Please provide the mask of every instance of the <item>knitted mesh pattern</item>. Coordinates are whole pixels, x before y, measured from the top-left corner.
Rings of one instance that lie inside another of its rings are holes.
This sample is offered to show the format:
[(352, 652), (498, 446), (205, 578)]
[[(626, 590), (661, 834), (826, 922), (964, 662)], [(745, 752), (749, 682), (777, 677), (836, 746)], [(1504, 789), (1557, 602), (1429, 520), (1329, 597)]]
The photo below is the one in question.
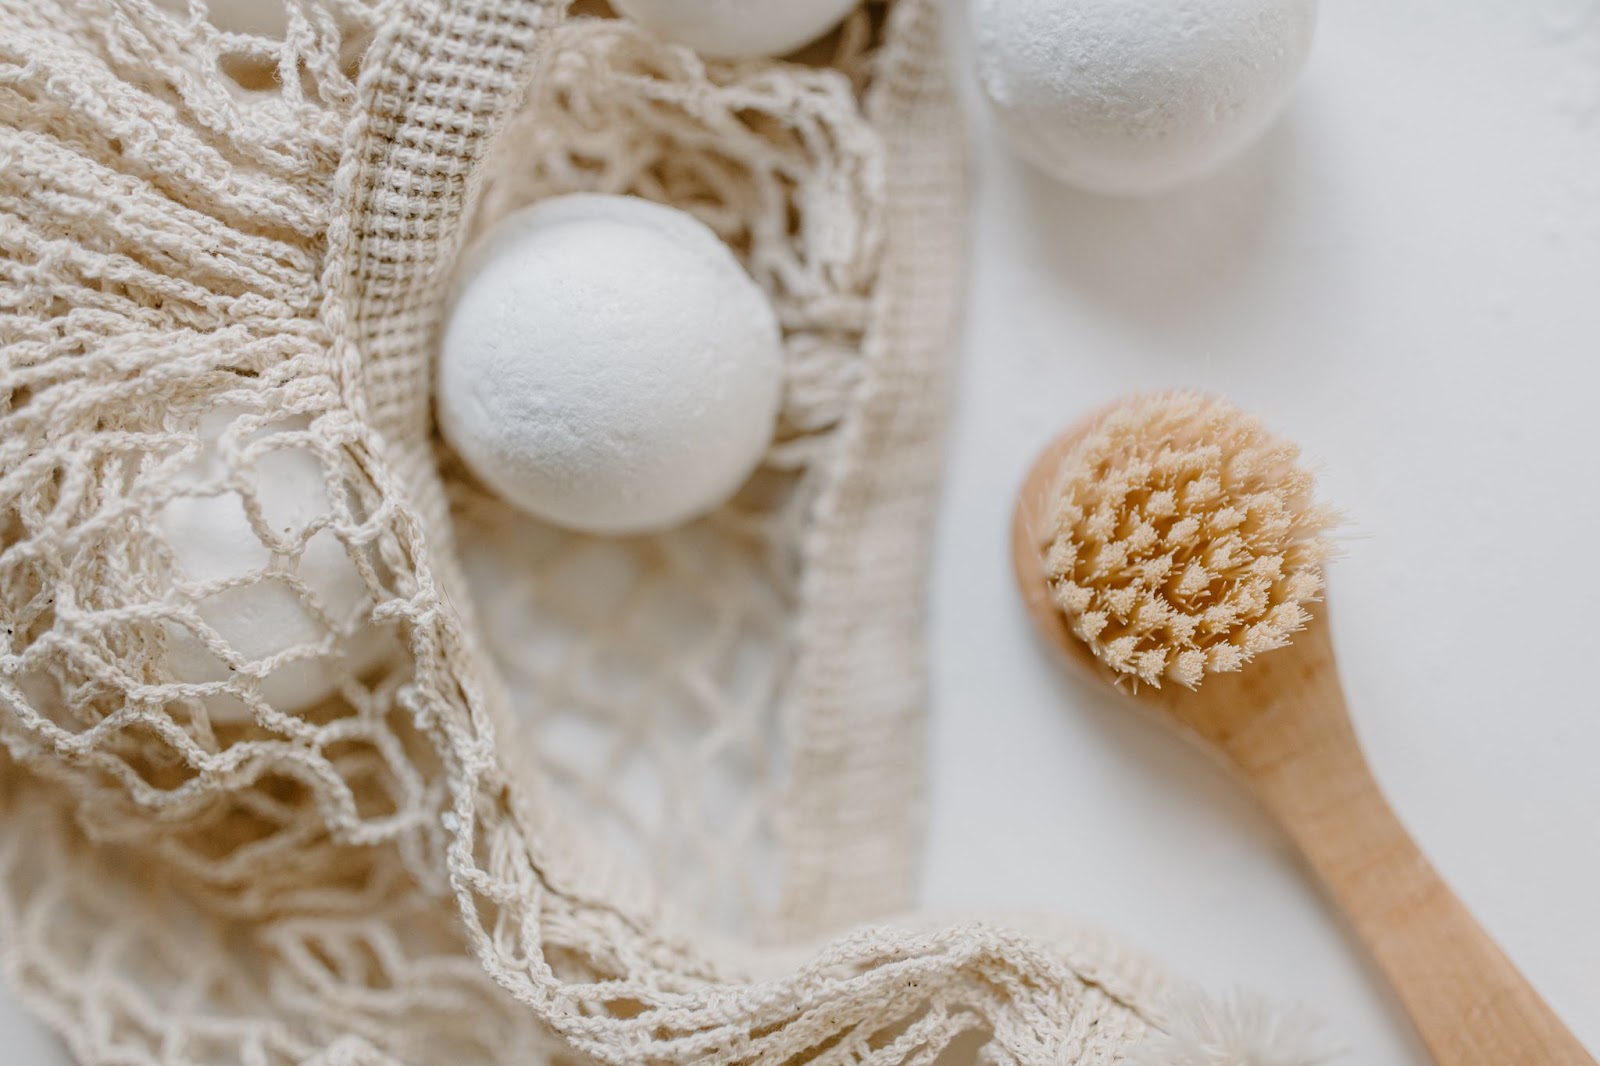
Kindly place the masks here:
[[(883, 244), (884, 172), (882, 144), (862, 115), (854, 93), (836, 72), (762, 63), (708, 66), (687, 50), (663, 48), (627, 21), (577, 20), (557, 30), (551, 60), (501, 138), (470, 230), (480, 231), (502, 215), (546, 196), (578, 191), (634, 194), (694, 212), (735, 250), (775, 302), (786, 344), (784, 403), (776, 442), (745, 492), (710, 521), (655, 537), (622, 541), (573, 535), (522, 515), (479, 487), (453, 462), (446, 472), (468, 575), (497, 671), (508, 680), (516, 716), (573, 818), (652, 876), (684, 909), (729, 931), (783, 939), (904, 906), (912, 851), (906, 843), (915, 779), (912, 765), (888, 752), (845, 749), (876, 788), (873, 820), (843, 825), (814, 810), (813, 788), (790, 789), (783, 767), (794, 751), (781, 721), (783, 695), (799, 652), (788, 620), (800, 602), (807, 522), (827, 472), (823, 462), (862, 375), (862, 350)], [(780, 895), (786, 858), (790, 868), (848, 846), (879, 856), (868, 875), (832, 883), (828, 894)]]
[[(218, 1064), (931, 1062), (958, 1040), (987, 1062), (1113, 1062), (1163, 1023), (1163, 979), (1147, 964), (1100, 940), (991, 922), (844, 925), (905, 904), (911, 879), (921, 678), (918, 626), (944, 367), (959, 283), (961, 155), (932, 0), (858, 13), (811, 67), (771, 62), (710, 65), (616, 25), (570, 21), (554, 0), (292, 4), (282, 41), (217, 33), (199, 5), (176, 14), (145, 0), (0, 0), (0, 765), (0, 929), (8, 978), (85, 1063)], [(454, 265), (470, 231), (525, 200), (572, 188), (631, 191), (692, 209), (728, 239), (779, 306), (789, 356), (782, 431), (760, 475), (724, 513), (660, 539), (600, 544), (514, 517), (472, 485), (431, 434), (428, 368)], [(272, 624), (236, 625), (239, 603), (260, 605)], [(333, 679), (332, 694), (309, 699), (306, 678)], [(215, 520), (231, 543), (195, 540)]]

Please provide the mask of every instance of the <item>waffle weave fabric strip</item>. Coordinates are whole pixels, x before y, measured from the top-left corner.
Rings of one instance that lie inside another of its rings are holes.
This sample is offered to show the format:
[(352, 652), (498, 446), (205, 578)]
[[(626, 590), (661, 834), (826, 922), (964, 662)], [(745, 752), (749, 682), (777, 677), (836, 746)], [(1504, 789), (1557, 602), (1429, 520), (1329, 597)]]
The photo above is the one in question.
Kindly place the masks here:
[[(933, 0), (867, 6), (798, 60), (710, 63), (611, 18), (574, 16), (547, 0), (292, 3), (281, 40), (219, 32), (202, 9), (137, 0), (0, 0), (0, 892), (0, 935), (9, 982), (87, 1064), (120, 1064), (929, 1063), (956, 1043), (991, 1063), (1171, 1063), (1278, 1066), (1312, 1062), (1298, 1034), (1252, 1008), (1214, 1005), (1104, 938), (1034, 919), (892, 919), (912, 902), (922, 699), (920, 597), (962, 246), (963, 162)], [(693, 211), (732, 246), (778, 308), (787, 356), (781, 431), (756, 478), (718, 515), (660, 537), (604, 542), (561, 532), (509, 511), (470, 479), (430, 426), (430, 362), (455, 263), (472, 234), (538, 197), (581, 189), (642, 195)], [(197, 574), (165, 536), (167, 509), (199, 499), (235, 510), (253, 537), (243, 570)], [(209, 609), (267, 589), (317, 636), (264, 655), (231, 645)], [(312, 662), (346, 670), (337, 693), (292, 715), (267, 699), (273, 675)], [(325, 481), (318, 504), (283, 521), (257, 477), (288, 457)], [(298, 564), (341, 550), (366, 593), (355, 610), (328, 599)], [(349, 655), (355, 640), (391, 650), (378, 667)], [(202, 649), (206, 670), (174, 667), (177, 646)]]

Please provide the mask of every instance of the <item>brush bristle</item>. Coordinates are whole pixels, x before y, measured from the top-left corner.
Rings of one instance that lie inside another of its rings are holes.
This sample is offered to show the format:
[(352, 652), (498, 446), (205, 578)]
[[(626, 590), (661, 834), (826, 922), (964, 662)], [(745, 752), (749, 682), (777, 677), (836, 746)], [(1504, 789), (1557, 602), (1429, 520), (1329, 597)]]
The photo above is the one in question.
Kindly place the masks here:
[(1132, 398), (1101, 417), (1065, 456), (1057, 475), (1042, 542), (1048, 585), (1072, 632), (1113, 672), (1159, 687), (1166, 679), (1195, 688), (1206, 674), (1236, 671), (1258, 655), (1284, 645), (1309, 619), (1308, 604), (1320, 597), (1332, 512), (1315, 504), (1312, 474), (1297, 463), (1298, 449), (1231, 404), (1202, 394), (1170, 393)]

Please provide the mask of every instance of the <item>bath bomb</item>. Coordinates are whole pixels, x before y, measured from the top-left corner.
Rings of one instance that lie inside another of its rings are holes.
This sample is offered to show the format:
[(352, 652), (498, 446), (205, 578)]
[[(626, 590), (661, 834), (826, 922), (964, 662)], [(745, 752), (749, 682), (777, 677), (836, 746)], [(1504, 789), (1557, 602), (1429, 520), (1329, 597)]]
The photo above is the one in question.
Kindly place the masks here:
[(1280, 112), (1306, 62), (1316, 22), (1317, 0), (973, 0), (972, 11), (979, 81), (1017, 153), (1063, 182), (1094, 192), (1117, 195), (1144, 195), (1162, 192), (1214, 171), (1257, 139)]
[[(214, 494), (177, 495), (159, 513), (159, 525), (182, 576), (192, 584), (243, 581), (198, 599), (196, 612), (238, 654), (251, 663), (324, 642), (332, 631), (282, 577), (255, 578), (273, 562), (273, 553), (254, 531), (242, 493), (232, 490)], [(392, 635), (369, 627), (353, 628), (372, 599), (344, 544), (326, 527), (313, 534), (286, 570), (305, 583), (341, 632), (351, 627), (352, 634), (334, 636), (326, 652), (282, 663), (263, 678), (260, 693), (277, 711), (296, 714), (328, 698), (347, 678), (365, 672), (397, 647)], [(322, 463), (306, 448), (289, 447), (264, 452), (245, 475), (266, 526), (289, 543), (297, 542), (311, 522), (331, 512)], [(231, 669), (186, 627), (168, 624), (168, 665), (174, 680), (193, 684), (228, 679)], [(221, 438), (240, 411), (221, 407), (202, 418), (199, 429), (200, 452), (176, 481), (200, 489), (228, 473)], [(244, 702), (228, 693), (205, 697), (212, 720), (233, 721), (250, 717)], [(245, 439), (307, 428), (303, 417), (279, 420)]]
[(614, 0), (613, 7), (663, 38), (684, 44), (707, 56), (717, 58), (737, 58), (786, 55), (826, 34), (857, 6), (858, 0)]
[(757, 466), (772, 437), (782, 389), (782, 347), (776, 315), (762, 291), (710, 229), (683, 211), (634, 197), (577, 194), (547, 199), (503, 218), (466, 260), (445, 328), (437, 373), (437, 416), (442, 433), (478, 477), (515, 506), (558, 525), (593, 533), (630, 534), (669, 528), (724, 503)]

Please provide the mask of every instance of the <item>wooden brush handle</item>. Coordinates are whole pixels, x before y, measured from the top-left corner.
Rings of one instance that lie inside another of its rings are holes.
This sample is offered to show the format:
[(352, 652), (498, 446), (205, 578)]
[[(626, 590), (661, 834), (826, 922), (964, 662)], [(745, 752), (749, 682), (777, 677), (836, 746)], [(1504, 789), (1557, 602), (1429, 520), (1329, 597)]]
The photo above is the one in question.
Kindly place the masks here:
[(1342, 908), (1396, 990), (1439, 1066), (1595, 1066), (1595, 1061), (1446, 886), (1397, 819), (1370, 772), (1348, 718), (1330, 658), (1326, 675), (1311, 665), (1296, 678), (1299, 699), (1269, 709), (1226, 743), (1226, 750), (1284, 826)]
[[(1342, 908), (1391, 981), (1439, 1066), (1597, 1066), (1589, 1055), (1451, 893), (1399, 823), (1376, 784), (1357, 743), (1339, 682), (1327, 619), (1321, 613), (1286, 647), (1265, 653), (1236, 672), (1209, 675), (1194, 692), (1173, 684), (1140, 690), (1136, 698), (1230, 761), (1279, 819)], [(1013, 562), (1019, 589), (1039, 635), (1090, 676), (1108, 676), (1086, 645), (1072, 635), (1048, 586), (1042, 556), (1062, 458), (1081, 435), (1087, 423), (1065, 433), (1041, 455), (1019, 493), (1012, 531)]]

